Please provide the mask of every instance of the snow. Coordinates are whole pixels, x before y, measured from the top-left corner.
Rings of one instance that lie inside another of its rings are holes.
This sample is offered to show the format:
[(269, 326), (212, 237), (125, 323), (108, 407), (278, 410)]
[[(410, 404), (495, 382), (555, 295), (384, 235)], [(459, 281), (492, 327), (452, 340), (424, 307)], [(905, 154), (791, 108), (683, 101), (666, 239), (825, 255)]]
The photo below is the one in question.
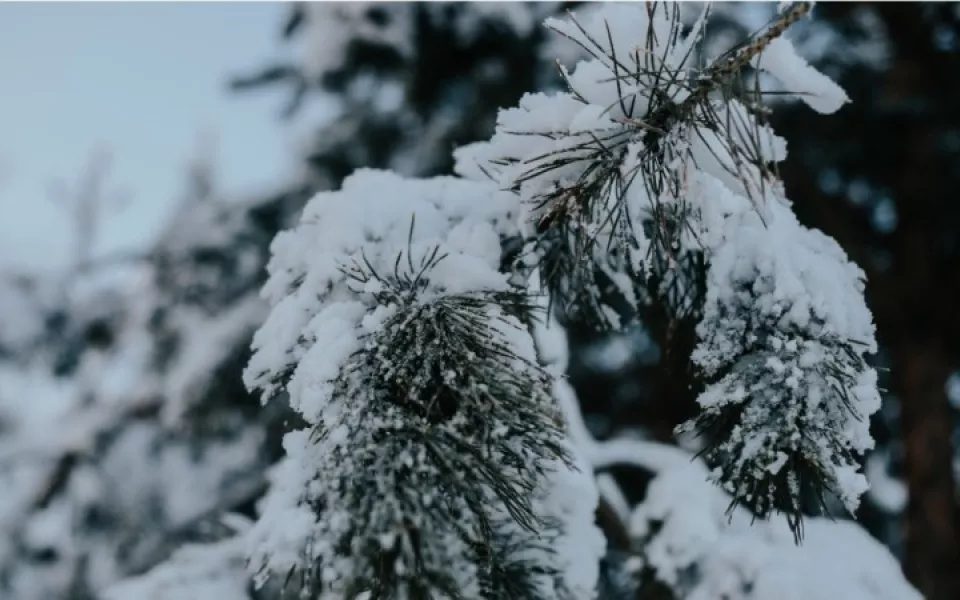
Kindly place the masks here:
[(286, 572), (300, 564), (316, 527), (316, 515), (306, 506), (300, 506), (298, 500), (308, 476), (305, 472), (305, 449), (308, 445), (307, 432), (296, 431), (285, 434), (283, 444), (287, 457), (271, 469), (270, 476), (271, 485), (267, 495), (260, 502), (259, 510), (261, 515), (255, 527), (247, 533), (245, 554), (250, 557), (250, 564), (260, 566), (255, 579), (259, 585), (264, 583), (270, 570), (277, 573)]
[[(881, 407), (875, 372), (837, 353), (836, 344), (848, 344), (855, 358), (876, 350), (875, 328), (863, 295), (863, 272), (848, 260), (837, 243), (821, 233), (801, 226), (787, 205), (772, 202), (766, 224), (754, 212), (741, 208), (715, 220), (719, 226), (709, 243), (713, 244), (704, 316), (698, 330), (701, 341), (693, 355), (693, 361), (709, 375), (729, 370), (719, 383), (709, 386), (698, 401), (703, 409), (716, 412), (732, 404), (749, 403), (744, 417), (751, 423), (744, 435), (761, 435), (736, 441), (746, 462), (762, 461), (760, 469), (776, 471), (783, 459), (775, 448), (796, 452), (798, 443), (808, 444), (803, 451), (827, 467), (829, 475), (849, 510), (854, 510), (867, 482), (854, 464), (831, 449), (839, 446), (861, 454), (873, 447), (868, 417)], [(693, 186), (695, 197), (702, 194), (705, 211), (725, 192), (716, 179), (704, 174)], [(838, 383), (849, 395), (851, 411), (833, 391), (824, 364), (840, 360), (846, 370)], [(750, 378), (761, 376), (762, 386)]]
[[(537, 223), (562, 197), (578, 203), (575, 184), (582, 179), (599, 185), (602, 181), (592, 165), (615, 163), (614, 177), (619, 178), (621, 185), (605, 184), (579, 221), (571, 223), (589, 237), (597, 253), (594, 259), (616, 283), (622, 294), (636, 304), (641, 301), (626, 282), (626, 274), (645, 271), (650, 241), (642, 233), (657, 204), (680, 205), (687, 199), (666, 193), (651, 198), (643, 178), (635, 176), (641, 165), (638, 158), (646, 152), (644, 128), (635, 125), (647, 117), (652, 90), (666, 87), (667, 96), (679, 104), (690, 94), (681, 82), (695, 74), (688, 53), (700, 34), (707, 12), (703, 10), (688, 36), (670, 36), (671, 11), (662, 5), (652, 14), (627, 5), (611, 5), (593, 12), (576, 25), (570, 20), (549, 19), (548, 26), (602, 56), (580, 61), (567, 76), (573, 91), (551, 94), (527, 93), (515, 108), (500, 110), (494, 135), (488, 142), (473, 143), (455, 151), (456, 173), (474, 180), (488, 180), (491, 176), (501, 189), (517, 191), (524, 210), (522, 223)], [(709, 173), (735, 194), (746, 196), (761, 215), (769, 213), (769, 205), (783, 200), (779, 185), (750, 163), (780, 161), (786, 156), (786, 142), (758, 122), (742, 104), (734, 101), (710, 105), (717, 121), (732, 124), (721, 135), (706, 126), (679, 127), (665, 133), (663, 145), (671, 149), (662, 176), (688, 182), (699, 172)], [(616, 329), (620, 323), (606, 306), (598, 306), (604, 320)], [(615, 269), (605, 264), (611, 250), (626, 258)], [(643, 72), (656, 67), (678, 81), (666, 85), (656, 77), (668, 76)], [(604, 52), (613, 52), (628, 66), (614, 68)], [(704, 222), (700, 235), (716, 235), (715, 228)], [(757, 149), (745, 151), (756, 139)], [(694, 247), (700, 240), (691, 240), (686, 243)], [(563, 190), (574, 190), (574, 194), (559, 194)], [(624, 72), (639, 73), (624, 78)], [(643, 38), (651, 31), (656, 37)], [(576, 290), (582, 284), (570, 283)]]
[(698, 462), (661, 472), (651, 484), (645, 500), (631, 516), (631, 536), (648, 541), (643, 546), (644, 564), (654, 569), (656, 577), (686, 598), (693, 600), (711, 600), (722, 597), (731, 600), (904, 600), (921, 600), (921, 595), (907, 583), (896, 560), (887, 549), (852, 522), (813, 518), (806, 520), (804, 544), (796, 545), (785, 523), (779, 519), (756, 521), (740, 508), (728, 514), (729, 496), (705, 483), (707, 474), (702, 464)]
[[(542, 498), (537, 513), (559, 519), (565, 526), (561, 535), (551, 540), (551, 550), (556, 554), (555, 558), (547, 557), (541, 560), (554, 563), (561, 573), (565, 588), (572, 598), (591, 598), (595, 596), (596, 583), (599, 575), (599, 559), (604, 555), (606, 548), (606, 539), (594, 522), (594, 514), (599, 498), (590, 463), (571, 446), (570, 450), (575, 456), (575, 470), (560, 464), (554, 467), (554, 473), (546, 478), (551, 488)], [(549, 589), (542, 590), (545, 598), (561, 597), (557, 591)]]
[[(524, 427), (535, 425), (546, 449), (556, 446), (559, 435), (545, 374), (539, 371), (534, 340), (518, 319), (490, 300), (468, 309), (473, 302), (514, 290), (507, 273), (500, 273), (501, 239), (518, 233), (516, 198), (490, 184), (446, 177), (417, 181), (386, 172), (362, 169), (345, 180), (340, 190), (320, 193), (306, 205), (299, 226), (275, 238), (264, 293), (273, 309), (254, 337), (254, 353), (244, 377), (248, 386), (261, 389), (265, 401), (282, 388), (289, 393), (290, 403), (312, 426), (313, 432), (289, 432), (283, 442), (288, 454), (250, 536), (251, 568), (260, 582), (307, 562), (309, 571), (335, 594), (372, 573), (364, 544), (386, 542), (398, 549), (394, 570), (401, 579), (412, 567), (413, 551), (424, 568), (446, 572), (454, 563), (457, 591), (465, 598), (479, 598), (481, 582), (477, 564), (462, 535), (479, 536), (483, 530), (469, 498), (483, 498), (493, 516), (497, 538), (520, 544), (559, 575), (539, 578), (545, 597), (555, 597), (557, 584), (584, 598), (594, 588), (605, 541), (592, 520), (596, 497), (590, 473), (571, 470), (557, 456), (544, 463), (547, 450), (510, 440), (517, 435), (511, 411), (524, 410)], [(431, 365), (441, 366), (448, 385), (457, 380), (459, 401), (476, 403), (459, 408), (455, 417), (429, 426), (364, 377), (386, 383), (399, 376), (412, 387), (408, 401), (417, 400), (417, 385), (430, 390)], [(518, 507), (508, 503), (503, 490), (512, 488), (531, 494), (533, 514), (558, 519), (563, 526), (549, 534), (553, 542), (543, 549), (516, 520)], [(504, 405), (504, 384), (487, 381), (492, 360), (514, 394), (532, 394), (530, 407)], [(495, 488), (488, 460), (530, 465), (530, 473), (518, 467), (502, 470)], [(490, 444), (489, 457), (482, 460), (457, 450), (463, 444)], [(485, 344), (454, 365), (446, 353), (464, 351), (457, 344)], [(477, 477), (453, 485), (446, 472), (477, 471)], [(347, 556), (336, 548), (349, 533), (355, 552)], [(483, 339), (447, 340), (449, 335), (483, 335)], [(585, 548), (596, 560), (580, 561)], [(422, 490), (437, 490), (442, 503)], [(459, 534), (448, 524), (455, 514)], [(417, 539), (410, 538), (409, 526), (417, 527)], [(509, 551), (504, 560), (520, 560)]]
[[(863, 298), (864, 274), (857, 266), (847, 261), (845, 253), (835, 241), (819, 232), (801, 226), (789, 208), (782, 205), (774, 205), (770, 223), (763, 224), (754, 212), (746, 211), (726, 217), (717, 232), (722, 238), (712, 252), (706, 321), (710, 322), (714, 313), (737, 302), (744, 286), (751, 287), (756, 299), (750, 301), (759, 314), (774, 319), (781, 330), (786, 331), (792, 328), (815, 329), (818, 336), (831, 336), (860, 341), (868, 352), (875, 351), (875, 328)], [(709, 342), (697, 354), (696, 361), (713, 373), (717, 361), (724, 361), (736, 347), (735, 338), (745, 333), (746, 323), (730, 323), (712, 333)], [(705, 176), (697, 193), (704, 195), (703, 205), (724, 192), (716, 180)]]
[[(291, 387), (322, 385), (330, 371), (321, 356), (334, 351), (327, 364), (336, 364), (352, 350), (349, 329), (358, 325), (367, 309), (351, 289), (349, 279), (341, 269), (370, 259), (376, 272), (392, 274), (397, 257), (409, 253), (415, 263), (436, 247), (450, 254), (431, 271), (434, 284), (450, 293), (471, 288), (505, 289), (506, 281), (498, 272), (500, 247), (492, 241), (517, 232), (512, 218), (513, 200), (509, 194), (496, 192), (490, 185), (444, 177), (423, 181), (406, 179), (388, 172), (362, 170), (347, 178), (339, 192), (322, 192), (306, 205), (298, 229), (279, 234), (272, 245), (272, 257), (268, 266), (270, 277), (262, 292), (272, 307), (269, 317), (254, 337), (254, 353), (244, 379), (249, 387), (260, 387), (268, 397), (277, 387), (269, 382), (290, 365), (301, 364), (314, 340), (320, 339), (317, 327), (344, 329), (346, 337), (326, 331), (329, 340), (340, 340), (328, 350), (322, 344), (313, 351), (314, 357), (291, 382)], [(324, 402), (319, 394), (302, 409), (314, 415)], [(406, 257), (397, 264), (409, 273)], [(482, 242), (475, 246), (464, 241)]]
[(214, 598), (226, 600), (241, 600), (247, 598), (248, 580), (245, 567), (244, 540), (242, 535), (212, 544), (189, 544), (182, 547), (167, 561), (143, 575), (128, 579), (107, 589), (103, 594), (103, 600), (167, 600), (173, 598), (180, 600), (209, 600)]
[(818, 71), (801, 58), (791, 42), (785, 38), (781, 37), (770, 42), (752, 63), (755, 67), (769, 73), (781, 81), (789, 92), (797, 94), (799, 98), (814, 110), (822, 114), (834, 113), (850, 100), (844, 91), (828, 77)]

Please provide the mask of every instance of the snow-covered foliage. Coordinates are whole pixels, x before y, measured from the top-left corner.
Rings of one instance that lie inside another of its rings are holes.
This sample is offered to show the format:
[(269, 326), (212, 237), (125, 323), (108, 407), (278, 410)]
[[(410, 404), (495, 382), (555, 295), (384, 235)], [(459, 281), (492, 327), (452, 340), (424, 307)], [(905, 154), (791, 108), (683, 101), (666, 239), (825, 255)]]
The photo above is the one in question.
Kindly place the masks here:
[(727, 482), (728, 491), (766, 513), (773, 507), (784, 507), (799, 515), (799, 496), (808, 486), (816, 492), (823, 477), (852, 513), (867, 485), (856, 459), (872, 447), (867, 417), (881, 408), (875, 372), (866, 366), (862, 353), (875, 351), (874, 328), (863, 298), (862, 275), (832, 239), (801, 227), (785, 207), (779, 205), (766, 227), (754, 213), (730, 223), (727, 239), (712, 255), (704, 316), (700, 326), (701, 343), (692, 358), (707, 377), (718, 377), (699, 398), (701, 427), (724, 429), (732, 415), (737, 415), (739, 428), (707, 453), (710, 460), (721, 465), (720, 478)]
[(501, 268), (501, 238), (517, 234), (514, 197), (487, 184), (449, 178), (415, 181), (384, 172), (362, 171), (346, 179), (340, 192), (321, 193), (307, 205), (299, 227), (276, 238), (265, 293), (274, 308), (254, 339), (255, 352), (247, 371), (248, 386), (261, 388), (269, 399), (281, 384), (311, 429), (288, 433), (284, 442), (290, 461), (265, 504), (253, 535), (253, 564), (267, 575), (302, 569), (316, 594), (456, 598), (582, 598), (595, 588), (596, 571), (582, 566), (582, 557), (563, 554), (572, 542), (592, 548), (594, 566), (604, 551), (602, 537), (591, 531), (593, 506), (588, 495), (569, 493), (581, 487), (551, 394), (551, 376), (538, 365), (533, 339), (524, 324), (532, 308), (525, 290), (512, 284)]
[[(245, 382), (269, 399), (284, 390), (309, 427), (286, 435), (287, 455), (250, 537), (254, 570), (265, 579), (295, 572), (316, 597), (547, 598), (596, 594), (598, 571), (574, 577), (560, 566), (599, 561), (603, 546), (580, 547), (581, 556), (562, 561), (565, 544), (538, 544), (536, 531), (570, 537), (570, 530), (591, 531), (590, 510), (551, 504), (551, 482), (579, 473), (569, 461), (574, 438), (586, 457), (604, 457), (570, 413), (569, 390), (556, 380), (563, 356), (551, 356), (529, 298), (543, 284), (551, 300), (605, 328), (620, 329), (651, 303), (663, 303), (676, 318), (696, 318), (698, 341), (688, 361), (703, 387), (696, 421), (713, 473), (737, 503), (763, 519), (783, 510), (794, 536), (800, 535), (803, 494), (833, 492), (852, 510), (866, 487), (856, 460), (872, 444), (865, 419), (880, 406), (875, 376), (862, 357), (875, 349), (872, 320), (863, 300), (862, 274), (830, 238), (800, 226), (770, 165), (784, 159), (787, 144), (766, 125), (763, 110), (738, 79), (750, 64), (779, 79), (819, 112), (837, 111), (847, 99), (842, 90), (800, 59), (781, 33), (810, 6), (794, 6), (764, 34), (717, 59), (697, 55), (709, 8), (683, 33), (677, 7), (649, 3), (645, 8), (615, 4), (591, 13), (585, 21), (549, 19), (547, 24), (593, 56), (562, 72), (568, 92), (526, 94), (518, 107), (500, 112), (494, 137), (456, 152), (458, 179), (407, 180), (384, 172), (360, 171), (344, 181), (341, 191), (315, 196), (296, 229), (276, 237), (265, 294), (273, 308), (257, 335)], [(517, 237), (526, 245), (519, 258), (505, 251)], [(654, 495), (646, 510), (656, 510), (661, 499)], [(512, 551), (525, 560), (513, 566)]]
[(855, 523), (811, 517), (806, 523), (804, 543), (797, 546), (784, 520), (758, 520), (740, 508), (728, 512), (730, 497), (705, 482), (707, 471), (699, 461), (660, 473), (650, 484), (646, 500), (633, 511), (630, 522), (631, 534), (639, 550), (639, 557), (630, 568), (645, 572), (654, 580), (667, 586), (677, 597), (692, 600), (712, 600), (718, 598), (733, 600), (831, 600), (838, 598), (853, 600), (919, 600), (923, 597), (905, 581), (895, 558)]
[[(118, 296), (81, 281), (72, 294), (57, 380), (44, 362), (0, 367), (0, 488), (15, 491), (0, 498), (0, 596), (16, 600), (198, 598), (626, 600), (661, 593), (678, 600), (805, 598), (918, 600), (889, 554), (854, 524), (810, 518), (805, 496), (833, 493), (851, 510), (866, 486), (858, 461), (871, 444), (866, 420), (879, 406), (875, 375), (863, 358), (876, 347), (861, 273), (830, 238), (800, 225), (772, 166), (786, 157), (787, 143), (767, 125), (764, 98), (742, 82), (757, 69), (819, 113), (838, 111), (848, 99), (842, 90), (803, 61), (781, 32), (810, 7), (790, 4), (767, 32), (714, 57), (701, 45), (711, 13), (698, 7), (684, 20), (675, 5), (588, 5), (571, 18), (542, 20), (561, 11), (561, 4), (316, 4), (297, 5), (290, 27), (307, 33), (304, 69), (273, 70), (261, 76), (321, 87), (349, 106), (317, 139), (308, 160), (325, 175), (303, 189), (343, 184), (312, 197), (295, 227), (278, 235), (302, 191), (256, 205), (222, 203), (209, 196), (186, 205)], [(699, 445), (709, 466), (641, 432), (605, 440), (593, 439), (567, 374), (568, 340), (556, 316), (621, 335), (622, 346), (597, 353), (596, 361), (624, 368), (639, 339), (659, 356), (679, 355), (683, 386), (697, 398), (698, 415), (674, 439)], [(0, 316), (0, 352), (34, 342), (40, 321)], [(451, 147), (490, 133), (493, 103), (512, 105), (517, 85), (540, 90), (559, 81), (565, 91), (528, 94), (499, 114), (492, 138), (450, 154)], [(626, 466), (656, 475), (639, 500), (609, 470)], [(627, 546), (614, 547), (605, 509), (626, 529)], [(44, 412), (11, 408), (28, 394), (45, 396)], [(653, 311), (669, 324), (655, 342), (645, 328)], [(669, 347), (677, 322), (691, 330), (690, 346)], [(458, 177), (412, 178), (447, 170), (455, 161)], [(8, 294), (16, 312), (33, 310)], [(546, 66), (560, 57), (560, 77)], [(263, 409), (242, 387), (261, 394)]]
[[(625, 5), (611, 6), (581, 22), (550, 20), (548, 24), (594, 54), (565, 75), (569, 92), (525, 95), (518, 108), (501, 111), (493, 139), (457, 151), (459, 173), (476, 179), (493, 178), (501, 188), (515, 191), (526, 211), (522, 218), (536, 226), (535, 249), (551, 269), (546, 271), (547, 286), (568, 311), (582, 313), (604, 328), (621, 328), (623, 313), (612, 299), (626, 304), (631, 317), (651, 302), (666, 302), (677, 316), (697, 315), (699, 343), (690, 360), (705, 382), (697, 424), (708, 437), (708, 459), (718, 467), (715, 475), (737, 499), (761, 515), (784, 509), (800, 519), (799, 499), (806, 488), (834, 490), (852, 510), (866, 487), (855, 458), (871, 447), (867, 418), (880, 407), (875, 376), (862, 357), (875, 348), (873, 323), (863, 297), (862, 276), (833, 241), (798, 224), (774, 174), (764, 166), (784, 159), (787, 143), (772, 132), (748, 95), (723, 77), (760, 56), (762, 68), (792, 86), (820, 111), (837, 110), (847, 98), (842, 91), (814, 69), (792, 70), (799, 60), (785, 39), (762, 37), (705, 66), (693, 58), (709, 12), (706, 8), (686, 35), (681, 35), (678, 8), (656, 3), (644, 11)], [(601, 278), (615, 288), (615, 295), (600, 285)]]

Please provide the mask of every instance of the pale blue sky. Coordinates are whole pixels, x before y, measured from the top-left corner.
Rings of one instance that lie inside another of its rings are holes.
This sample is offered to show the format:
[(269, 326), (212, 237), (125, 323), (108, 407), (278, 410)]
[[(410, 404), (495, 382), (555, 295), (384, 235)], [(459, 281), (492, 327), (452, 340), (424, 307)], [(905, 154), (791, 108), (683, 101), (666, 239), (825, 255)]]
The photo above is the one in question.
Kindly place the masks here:
[(64, 213), (49, 201), (49, 185), (54, 176), (76, 181), (94, 148), (105, 144), (114, 153), (112, 183), (130, 190), (134, 204), (106, 222), (98, 252), (110, 252), (147, 244), (184, 188), (184, 167), (202, 129), (213, 129), (218, 133), (220, 178), (229, 193), (244, 194), (270, 188), (293, 168), (292, 127), (283, 127), (276, 116), (284, 98), (279, 92), (238, 96), (225, 90), (227, 75), (262, 65), (268, 58), (290, 52), (277, 40), (286, 6), (274, 3), (0, 3), (0, 264), (50, 268), (64, 264), (71, 249), (70, 232)]

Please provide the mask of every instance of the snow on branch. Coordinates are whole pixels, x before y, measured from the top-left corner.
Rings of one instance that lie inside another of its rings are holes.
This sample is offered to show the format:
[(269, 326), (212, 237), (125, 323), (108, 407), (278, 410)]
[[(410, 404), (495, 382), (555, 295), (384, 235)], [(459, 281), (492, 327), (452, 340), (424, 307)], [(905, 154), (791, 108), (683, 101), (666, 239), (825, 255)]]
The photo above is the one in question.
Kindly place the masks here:
[[(652, 303), (662, 305), (671, 320), (696, 323), (697, 347), (688, 360), (690, 377), (701, 389), (699, 418), (684, 426), (700, 433), (712, 476), (729, 494), (734, 513), (741, 504), (761, 519), (781, 510), (798, 540), (802, 530), (802, 495), (835, 492), (852, 511), (865, 486), (856, 461), (871, 445), (866, 418), (879, 407), (875, 376), (863, 356), (875, 349), (872, 320), (863, 298), (862, 274), (833, 241), (798, 224), (774, 168), (786, 155), (786, 142), (767, 125), (763, 91), (748, 82), (748, 70), (764, 69), (802, 93), (818, 95), (813, 107), (823, 112), (840, 108), (844, 95), (811, 68), (788, 76), (782, 67), (799, 64), (782, 33), (811, 7), (798, 2), (760, 34), (718, 57), (706, 57), (700, 44), (710, 12), (707, 6), (690, 29), (683, 29), (678, 6), (653, 2), (642, 7), (614, 4), (592, 12), (585, 22), (548, 20), (549, 25), (591, 55), (572, 70), (560, 67), (568, 92), (526, 95), (515, 108), (501, 111), (493, 138), (455, 153), (461, 177), (411, 181), (385, 172), (360, 171), (346, 180), (341, 191), (318, 195), (306, 208), (299, 227), (276, 237), (264, 294), (273, 309), (257, 335), (245, 382), (268, 399), (283, 391), (311, 427), (286, 435), (287, 456), (251, 536), (253, 565), (261, 576), (298, 576), (300, 588), (352, 597), (401, 595), (453, 598), (582, 598), (594, 591), (596, 571), (569, 568), (579, 562), (566, 543), (576, 531), (590, 538), (597, 489), (576, 463), (631, 463), (661, 474), (683, 469), (685, 453), (638, 441), (594, 442), (570, 407), (571, 398), (534, 316), (542, 303), (529, 292), (542, 284), (552, 303), (601, 329), (618, 329)], [(526, 245), (518, 258), (505, 257), (506, 241), (520, 239)], [(569, 504), (563, 485), (580, 490), (585, 500)]]
[(801, 493), (835, 491), (852, 511), (865, 486), (857, 461), (870, 444), (866, 420), (879, 407), (874, 375), (862, 357), (875, 349), (872, 320), (864, 302), (862, 275), (832, 240), (798, 225), (773, 166), (786, 157), (786, 143), (765, 122), (764, 92), (745, 75), (751, 64), (760, 65), (801, 93), (816, 92), (813, 107), (822, 112), (838, 109), (846, 99), (842, 91), (809, 65), (789, 77), (787, 66), (800, 64), (783, 32), (810, 9), (808, 2), (795, 4), (759, 35), (714, 58), (705, 57), (699, 43), (709, 16), (709, 4), (685, 33), (676, 5), (652, 2), (642, 8), (626, 5), (605, 6), (584, 19), (549, 20), (547, 24), (592, 55), (570, 71), (560, 66), (569, 91), (552, 95), (527, 94), (517, 107), (501, 111), (493, 138), (457, 151), (457, 172), (477, 180), (490, 180), (520, 197), (530, 247), (551, 297), (565, 312), (602, 329), (618, 329), (652, 303), (665, 305), (673, 320), (696, 319), (700, 344), (691, 359), (691, 372), (706, 384), (696, 425), (710, 447), (706, 455), (733, 498), (763, 516), (775, 510), (787, 511), (799, 536)]
[(773, 219), (764, 226), (753, 212), (727, 219), (727, 238), (712, 252), (707, 299), (699, 329), (700, 343), (692, 359), (711, 382), (698, 400), (702, 410), (695, 425), (707, 435), (707, 459), (718, 467), (715, 474), (730, 493), (762, 516), (776, 509), (787, 511), (798, 534), (800, 526), (800, 497), (810, 492), (822, 499), (826, 489), (837, 493), (850, 511), (855, 510), (867, 482), (859, 470), (858, 457), (872, 447), (868, 417), (881, 407), (875, 372), (865, 364), (864, 353), (876, 351), (873, 323), (863, 295), (863, 275), (833, 240), (799, 225), (789, 208), (776, 206)]
[(486, 185), (447, 178), (413, 182), (387, 173), (364, 171), (349, 177), (340, 192), (320, 194), (307, 206), (300, 226), (276, 240), (267, 292), (275, 307), (258, 335), (246, 380), (269, 396), (283, 386), (311, 429), (289, 433), (284, 441), (290, 460), (254, 531), (253, 565), (263, 576), (299, 574), (299, 586), (354, 597), (366, 592), (378, 597), (395, 593), (454, 598), (575, 598), (594, 583), (570, 580), (560, 548), (541, 537), (564, 537), (562, 518), (580, 504), (557, 500), (551, 490), (576, 470), (552, 394), (552, 376), (538, 365), (533, 340), (525, 324), (535, 308), (530, 296), (500, 272), (501, 236), (514, 234), (511, 196)]
[(706, 483), (707, 471), (701, 461), (660, 473), (650, 485), (645, 501), (634, 510), (630, 522), (630, 531), (639, 553), (631, 565), (632, 571), (672, 591), (673, 597), (693, 600), (782, 598), (788, 600), (918, 600), (922, 597), (905, 579), (894, 556), (856, 523), (812, 517), (806, 525), (806, 534), (803, 545), (796, 545), (790, 531), (782, 519), (759, 519), (741, 508), (729, 511), (730, 496)]

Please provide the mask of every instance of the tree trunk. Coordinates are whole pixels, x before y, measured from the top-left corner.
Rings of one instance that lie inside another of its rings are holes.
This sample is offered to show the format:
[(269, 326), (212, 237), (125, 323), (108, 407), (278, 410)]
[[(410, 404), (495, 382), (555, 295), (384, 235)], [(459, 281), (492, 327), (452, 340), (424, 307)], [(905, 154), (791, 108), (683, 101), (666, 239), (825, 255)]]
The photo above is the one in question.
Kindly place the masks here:
[(960, 600), (960, 532), (954, 479), (952, 471), (951, 417), (945, 386), (952, 367), (944, 353), (933, 341), (909, 339), (899, 345), (895, 366), (901, 404), (906, 474), (910, 492), (906, 526), (906, 575), (928, 600)]

